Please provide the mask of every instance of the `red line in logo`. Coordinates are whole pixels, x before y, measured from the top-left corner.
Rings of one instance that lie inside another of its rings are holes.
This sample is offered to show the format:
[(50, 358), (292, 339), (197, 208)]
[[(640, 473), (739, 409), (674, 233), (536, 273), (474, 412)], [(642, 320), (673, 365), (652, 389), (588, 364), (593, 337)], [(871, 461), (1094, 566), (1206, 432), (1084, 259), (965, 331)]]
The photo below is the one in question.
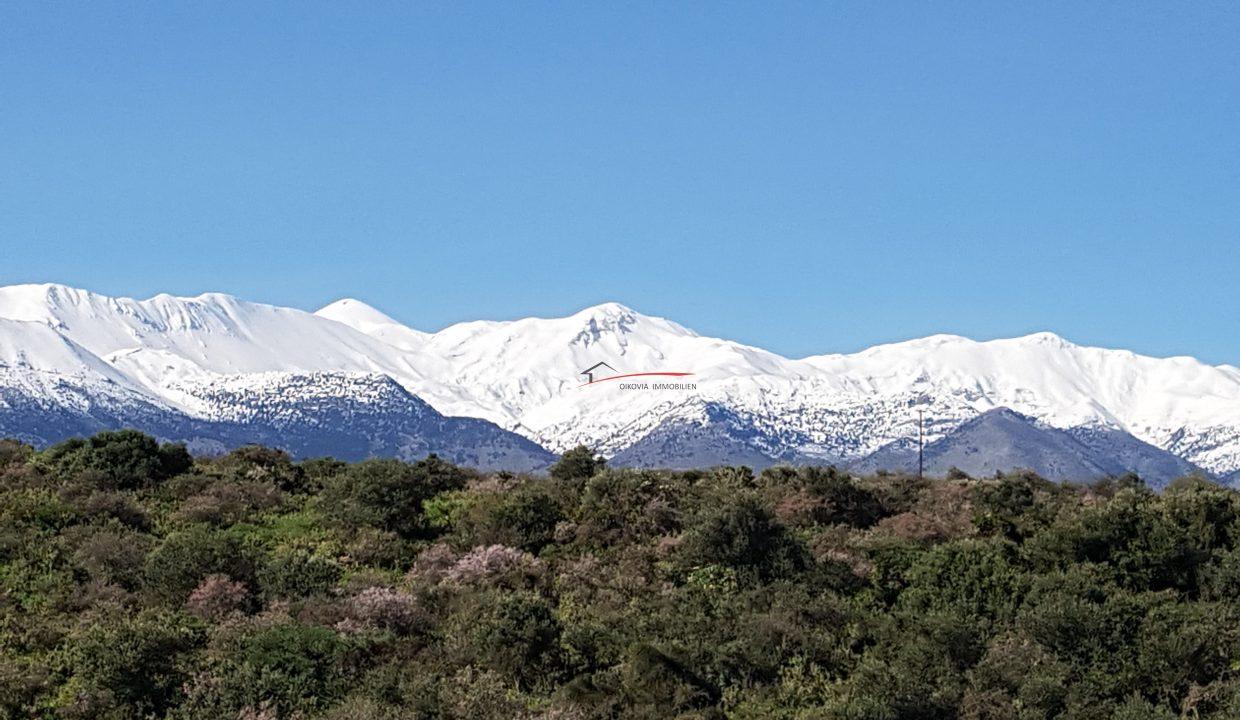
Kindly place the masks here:
[(658, 376), (679, 377), (690, 376), (694, 373), (684, 372), (645, 372), (637, 373), (624, 374), (598, 379), (578, 386), (583, 387), (608, 381), (626, 378), (645, 376)]

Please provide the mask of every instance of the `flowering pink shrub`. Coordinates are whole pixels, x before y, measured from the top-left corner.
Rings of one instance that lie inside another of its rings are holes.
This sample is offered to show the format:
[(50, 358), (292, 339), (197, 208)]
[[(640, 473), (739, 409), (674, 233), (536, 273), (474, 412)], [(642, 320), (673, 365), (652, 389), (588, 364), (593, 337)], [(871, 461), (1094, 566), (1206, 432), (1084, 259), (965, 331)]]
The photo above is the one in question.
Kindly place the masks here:
[(346, 608), (347, 618), (337, 624), (337, 629), (344, 632), (355, 632), (363, 630), (388, 630), (401, 633), (411, 630), (416, 623), (419, 614), (416, 601), (411, 594), (386, 587), (374, 586), (365, 589), (349, 599)]
[(442, 580), (445, 574), (458, 560), (458, 555), (450, 546), (441, 543), (431, 546), (416, 557), (408, 574), (410, 580), (421, 580), (431, 583), (437, 583)]
[(446, 572), (445, 577), (449, 582), (463, 585), (500, 577), (535, 577), (541, 574), (542, 564), (539, 560), (528, 553), (506, 546), (497, 544), (475, 548), (461, 558)]
[(206, 577), (191, 593), (186, 602), (186, 609), (189, 613), (204, 619), (219, 620), (242, 608), (246, 602), (249, 594), (243, 583), (233, 581), (226, 575), (214, 574)]

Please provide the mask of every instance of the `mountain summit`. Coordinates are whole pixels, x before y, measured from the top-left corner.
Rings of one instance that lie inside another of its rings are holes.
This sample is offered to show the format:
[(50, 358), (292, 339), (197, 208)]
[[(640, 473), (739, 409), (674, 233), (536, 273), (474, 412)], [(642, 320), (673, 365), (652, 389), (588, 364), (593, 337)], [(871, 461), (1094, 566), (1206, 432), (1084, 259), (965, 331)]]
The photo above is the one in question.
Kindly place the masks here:
[[(854, 462), (916, 435), (918, 416), (923, 415), (929, 443), (942, 439), (990, 410), (1008, 408), (1042, 427), (1097, 439), (1122, 435), (1220, 475), (1240, 472), (1240, 370), (1184, 358), (1153, 359), (1126, 351), (1079, 346), (1049, 332), (985, 342), (944, 334), (857, 351), (792, 359), (733, 341), (702, 336), (668, 319), (645, 315), (618, 303), (603, 303), (560, 318), (465, 322), (434, 332), (419, 331), (356, 299), (342, 299), (312, 313), (213, 294), (190, 297), (116, 298), (58, 285), (0, 287), (0, 400), (8, 402), (0, 431), (45, 443), (97, 423), (125, 422), (125, 407), (141, 408), (143, 419), (170, 412), (178, 418), (172, 426), (273, 417), (288, 412), (279, 393), (321, 382), (348, 396), (396, 398), (379, 385), (348, 378), (381, 378), (443, 417), (477, 419), (556, 452), (580, 444), (643, 464), (671, 463), (673, 448), (683, 462), (730, 461)], [(583, 385), (583, 371), (600, 364), (635, 381)], [(246, 394), (265, 398), (263, 412), (238, 410)], [(383, 440), (360, 452), (388, 452), (395, 441)], [(297, 417), (313, 422), (304, 401)], [(54, 417), (77, 417), (59, 429)], [(1143, 455), (1129, 443), (1134, 463)], [(301, 446), (313, 453), (312, 437)]]
[(400, 325), (397, 321), (373, 307), (359, 300), (348, 298), (344, 298), (331, 303), (315, 312), (316, 316), (328, 318), (363, 331), (367, 328)]

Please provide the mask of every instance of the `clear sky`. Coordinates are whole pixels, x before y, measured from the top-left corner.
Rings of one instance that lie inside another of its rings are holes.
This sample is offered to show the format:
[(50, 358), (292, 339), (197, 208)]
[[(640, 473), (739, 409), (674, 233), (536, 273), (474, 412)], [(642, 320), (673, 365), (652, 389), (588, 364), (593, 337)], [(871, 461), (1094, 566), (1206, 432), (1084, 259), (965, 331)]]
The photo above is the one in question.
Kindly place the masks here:
[(430, 330), (464, 319), (561, 315), (608, 299), (793, 357), (942, 332), (988, 338), (1050, 329), (1074, 341), (1240, 365), (1240, 4), (1203, 2), (999, 3), (970, 3), (391, 3), (4, 3), (0, 8), (0, 284), (53, 281), (129, 296), (216, 291), (311, 309), (343, 296), (359, 297), (418, 328)]

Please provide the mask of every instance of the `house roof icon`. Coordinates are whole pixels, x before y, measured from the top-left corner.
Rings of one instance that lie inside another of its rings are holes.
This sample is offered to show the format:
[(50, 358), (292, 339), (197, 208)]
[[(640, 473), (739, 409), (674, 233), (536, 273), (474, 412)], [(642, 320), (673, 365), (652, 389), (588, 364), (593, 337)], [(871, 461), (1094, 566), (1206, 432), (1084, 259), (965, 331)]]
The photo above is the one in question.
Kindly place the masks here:
[(605, 362), (599, 362), (585, 370), (581, 371), (580, 375), (585, 375), (587, 384), (594, 382), (594, 372), (601, 368), (605, 368), (614, 373), (618, 372), (614, 368)]

